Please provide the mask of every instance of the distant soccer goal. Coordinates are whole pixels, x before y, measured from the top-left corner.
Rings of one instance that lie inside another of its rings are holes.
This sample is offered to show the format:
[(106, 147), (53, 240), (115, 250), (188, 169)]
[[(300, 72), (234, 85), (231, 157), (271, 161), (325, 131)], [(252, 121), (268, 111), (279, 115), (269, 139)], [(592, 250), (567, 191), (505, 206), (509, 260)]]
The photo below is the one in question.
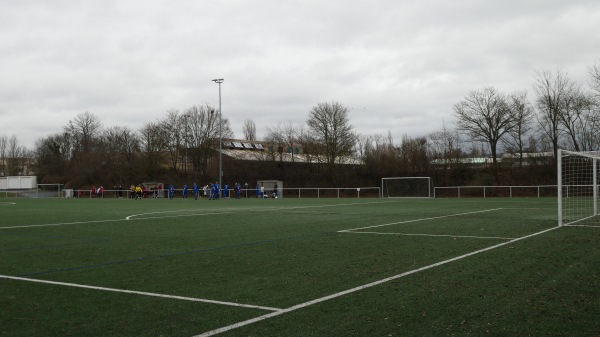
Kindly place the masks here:
[(433, 185), (431, 177), (388, 177), (382, 178), (381, 187), (382, 198), (428, 198), (432, 197)]
[(575, 152), (559, 150), (557, 155), (558, 197), (558, 225), (600, 226), (600, 217), (598, 211), (598, 180), (600, 152)]
[(38, 198), (58, 198), (63, 197), (62, 193), (64, 185), (62, 184), (37, 184), (37, 188), (35, 197)]

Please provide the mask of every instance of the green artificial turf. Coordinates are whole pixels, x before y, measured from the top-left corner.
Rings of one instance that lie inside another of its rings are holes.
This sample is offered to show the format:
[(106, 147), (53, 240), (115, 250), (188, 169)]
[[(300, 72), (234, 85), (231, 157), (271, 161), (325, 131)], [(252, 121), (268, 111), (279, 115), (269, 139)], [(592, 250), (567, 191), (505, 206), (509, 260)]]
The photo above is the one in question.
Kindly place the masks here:
[[(0, 336), (193, 336), (225, 327), (220, 336), (525, 336), (599, 336), (600, 227), (562, 227), (516, 241), (510, 241), (556, 227), (556, 203), (554, 199), (336, 199), (251, 199), (210, 201), (151, 199), (5, 199), (0, 206), (0, 276), (0, 332)], [(422, 270), (378, 284), (372, 283), (428, 266)], [(141, 293), (178, 296), (169, 298), (150, 296)], [(60, 282), (65, 284), (38, 283), (34, 280)], [(232, 306), (232, 302), (261, 308)], [(256, 322), (231, 325), (260, 317)], [(210, 300), (218, 303), (192, 301), (188, 299)]]

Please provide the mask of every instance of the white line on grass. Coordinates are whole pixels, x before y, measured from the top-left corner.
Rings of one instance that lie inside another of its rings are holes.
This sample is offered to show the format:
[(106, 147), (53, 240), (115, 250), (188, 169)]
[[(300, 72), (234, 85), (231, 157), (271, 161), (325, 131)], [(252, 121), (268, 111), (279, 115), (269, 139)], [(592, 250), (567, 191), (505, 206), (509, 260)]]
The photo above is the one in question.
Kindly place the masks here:
[(588, 225), (563, 225), (566, 227), (581, 227), (596, 228), (600, 228), (600, 226)]
[[(139, 220), (154, 219), (170, 218), (177, 217), (183, 217), (202, 216), (213, 215), (230, 214), (235, 212), (230, 211), (228, 212), (219, 212), (188, 214), (170, 215), (158, 216), (146, 217), (140, 218)], [(153, 212), (151, 213), (144, 213), (132, 215), (126, 217), (125, 220), (137, 220), (139, 219), (134, 219), (132, 218), (134, 217), (138, 217), (150, 214), (159, 214), (162, 212)], [(166, 211), (169, 212), (183, 212), (181, 211)], [(189, 209), (185, 211), (189, 212)]]
[(438, 237), (442, 237), (463, 238), (490, 239), (512, 240), (516, 238), (498, 237), (478, 236), (458, 235), (436, 234), (427, 234), (405, 233), (393, 233), (371, 232), (363, 232), (353, 231), (349, 231), (346, 233), (359, 234), (366, 234), (389, 235), (412, 236)]
[[(32, 228), (37, 227), (45, 227), (69, 225), (84, 224), (111, 222), (116, 222), (130, 220), (143, 220), (157, 218), (164, 218), (162, 217), (149, 217), (134, 219), (129, 217), (139, 216), (145, 214), (156, 214), (162, 212), (153, 212), (151, 213), (143, 213), (129, 216), (123, 219), (96, 220), (86, 221), (81, 221), (61, 223), (32, 225), (12, 226), (0, 227), (0, 229)], [(381, 202), (373, 202), (357, 203), (325, 205), (321, 205), (298, 207), (287, 207), (289, 208), (282, 207), (256, 208), (222, 209), (229, 212), (211, 213), (208, 214), (219, 214), (232, 213), (236, 211), (243, 211), (250, 210), (255, 211), (278, 210), (292, 210), (296, 209), (319, 208), (327, 207), (348, 206), (361, 205), (385, 203), (390, 201), (383, 201)], [(202, 214), (191, 214), (168, 216), (164, 217), (181, 217), (200, 216), (207, 215), (207, 213)], [(174, 212), (179, 212), (177, 211), (166, 211), (163, 213)]]
[(272, 311), (279, 311), (282, 309), (277, 308), (254, 305), (236, 303), (196, 298), (187, 297), (154, 293), (120, 289), (102, 287), (60, 282), (27, 278), (2, 275), (0, 275), (0, 278), (21, 281), (40, 283), (63, 286), (88, 289), (131, 294), (140, 295), (163, 298), (206, 303), (230, 306), (263, 310)]
[[(241, 211), (259, 211), (261, 212), (273, 210), (277, 211), (292, 210), (300, 209), (319, 208), (330, 207), (347, 206), (364, 205), (375, 204), (388, 203), (391, 201), (379, 201), (377, 202), (349, 203), (343, 204), (314, 205), (310, 206), (279, 207), (271, 207), (259, 208), (255, 207), (251, 208), (238, 208), (232, 209), (233, 208), (212, 209), (211, 211), (217, 212), (224, 211), (221, 213), (207, 213), (210, 214), (228, 214)], [(124, 219), (131, 220), (135, 217), (139, 217), (145, 215), (160, 214), (182, 212), (188, 212), (191, 210), (177, 210), (175, 211), (164, 211), (144, 213), (136, 214), (128, 216)], [(206, 215), (204, 214), (182, 214), (178, 215), (171, 215), (156, 217), (144, 217), (144, 219), (163, 218), (174, 217), (197, 216)]]
[(300, 304), (251, 319), (213, 330), (202, 333), (192, 337), (206, 337), (215, 335), (245, 326), (300, 309), (316, 304), (340, 297), (369, 288), (420, 272), (437, 267), (466, 258), (478, 254), (498, 248), (518, 241), (536, 236), (560, 228), (557, 226), (532, 234), (505, 242), (456, 257), (415, 269), (390, 277), (350, 289)]
[(416, 222), (431, 220), (453, 217), (465, 215), (475, 214), (488, 212), (502, 210), (502, 208), (495, 208), (497, 209), (492, 209), (462, 213), (433, 217), (416, 219), (397, 222), (385, 224), (369, 226), (365, 227), (350, 229), (337, 231), (341, 233), (346, 232), (356, 231), (360, 230), (381, 227), (402, 224)]
[(15, 205), (17, 204), (13, 202), (0, 202), (0, 206)]
[(110, 222), (114, 222), (125, 221), (122, 219), (114, 219), (110, 220), (103, 220), (81, 221), (75, 222), (61, 223), (51, 224), (29, 225), (16, 226), (4, 227), (0, 227), (0, 229), (6, 229), (25, 228), (40, 227), (61, 226), (65, 225), (82, 224), (99, 223)]

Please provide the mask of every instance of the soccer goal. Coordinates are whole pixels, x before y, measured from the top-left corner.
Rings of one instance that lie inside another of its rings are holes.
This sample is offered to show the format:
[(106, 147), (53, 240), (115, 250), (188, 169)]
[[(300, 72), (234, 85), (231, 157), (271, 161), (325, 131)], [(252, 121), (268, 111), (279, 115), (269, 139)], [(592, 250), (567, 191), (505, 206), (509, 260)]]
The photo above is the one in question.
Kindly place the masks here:
[(600, 219), (598, 211), (598, 180), (600, 152), (575, 152), (559, 150), (557, 156), (558, 196), (558, 225), (600, 226)]
[(382, 178), (381, 187), (382, 198), (431, 198), (433, 189), (432, 179), (429, 177), (388, 177)]
[(37, 184), (36, 197), (37, 198), (58, 198), (62, 197), (62, 193), (64, 185), (62, 184)]

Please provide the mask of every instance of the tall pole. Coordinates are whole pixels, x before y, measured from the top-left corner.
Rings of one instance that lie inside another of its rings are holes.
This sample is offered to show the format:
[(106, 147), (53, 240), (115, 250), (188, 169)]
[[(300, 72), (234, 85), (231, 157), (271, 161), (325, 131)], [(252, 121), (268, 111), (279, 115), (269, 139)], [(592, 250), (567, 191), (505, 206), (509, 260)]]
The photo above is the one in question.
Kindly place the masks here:
[(220, 197), (222, 185), (222, 174), (223, 176), (222, 169), (222, 121), (221, 98), (221, 83), (223, 83), (224, 79), (220, 78), (222, 79), (215, 79), (211, 80), (218, 84), (219, 88), (219, 174), (219, 191), (217, 191), (217, 192)]

